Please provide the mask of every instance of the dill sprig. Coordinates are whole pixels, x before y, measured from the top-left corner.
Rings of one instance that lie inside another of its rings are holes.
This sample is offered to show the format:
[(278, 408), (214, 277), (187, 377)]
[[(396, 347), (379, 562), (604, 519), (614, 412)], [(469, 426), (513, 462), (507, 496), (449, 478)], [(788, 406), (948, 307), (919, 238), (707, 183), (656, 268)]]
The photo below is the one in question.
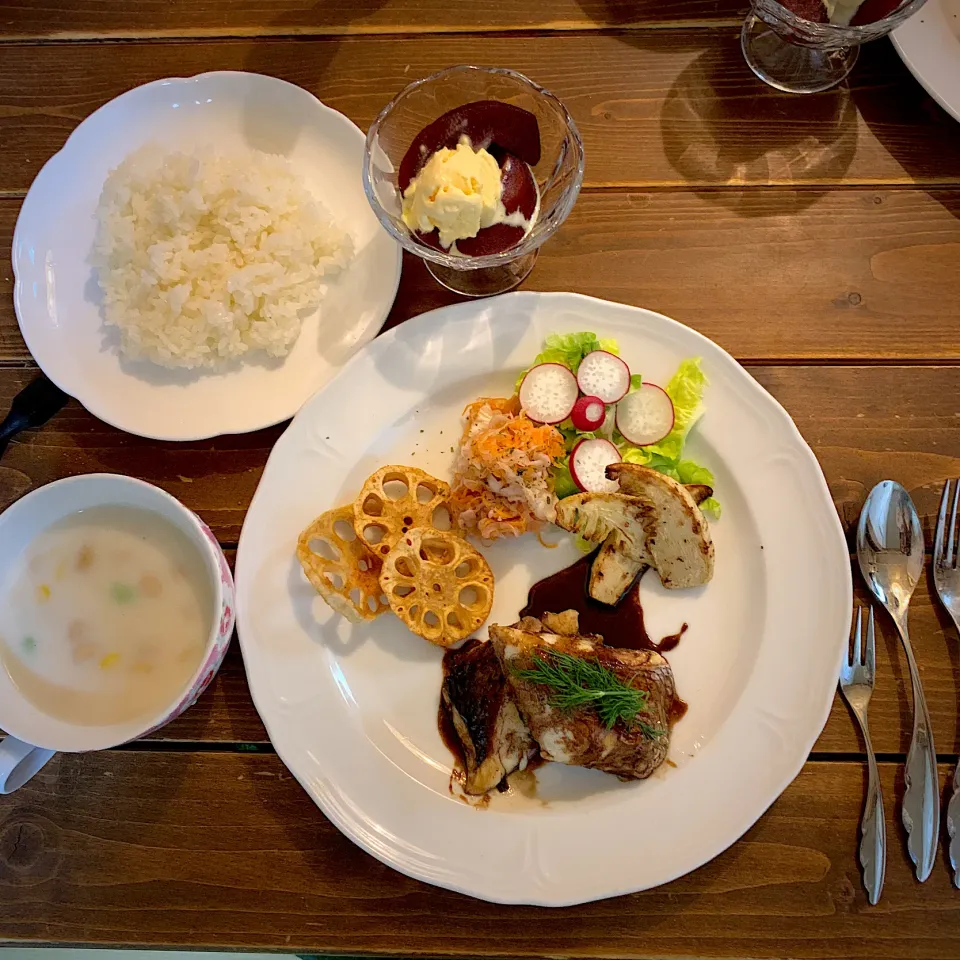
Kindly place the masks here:
[(648, 696), (646, 691), (636, 689), (623, 682), (613, 671), (604, 666), (596, 659), (590, 660), (551, 649), (546, 655), (533, 657), (534, 666), (526, 669), (514, 668), (513, 673), (520, 679), (550, 687), (554, 691), (550, 698), (551, 705), (564, 712), (582, 708), (592, 708), (606, 727), (610, 729), (619, 721), (638, 728), (645, 735), (651, 738), (660, 738), (664, 732), (639, 718), (647, 709)]

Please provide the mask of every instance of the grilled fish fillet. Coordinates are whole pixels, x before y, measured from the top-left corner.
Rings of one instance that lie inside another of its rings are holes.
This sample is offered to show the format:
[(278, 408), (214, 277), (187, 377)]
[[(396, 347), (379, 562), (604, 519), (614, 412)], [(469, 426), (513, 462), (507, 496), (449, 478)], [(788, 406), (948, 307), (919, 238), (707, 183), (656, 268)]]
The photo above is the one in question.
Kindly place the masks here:
[[(655, 651), (619, 649), (605, 646), (599, 637), (577, 635), (565, 636), (545, 630), (542, 624), (533, 618), (526, 618), (514, 627), (489, 626), (490, 640), (514, 694), (521, 714), (539, 745), (544, 759), (602, 770), (626, 780), (648, 778), (666, 759), (669, 748), (669, 714), (676, 696), (673, 674), (668, 662)], [(588, 707), (563, 712), (551, 705), (552, 688), (516, 676), (517, 672), (532, 668), (552, 650), (598, 662), (616, 674), (622, 682), (648, 693), (647, 710), (641, 718), (660, 733), (652, 738), (638, 728), (619, 721), (608, 730), (594, 710)]]
[(441, 696), (463, 749), (466, 776), (464, 788), (468, 794), (480, 795), (496, 787), (505, 776), (523, 767), (536, 751), (536, 745), (519, 713), (510, 688), (505, 679), (498, 659), (491, 645), (472, 639), (459, 649), (448, 651), (444, 661), (444, 679)]

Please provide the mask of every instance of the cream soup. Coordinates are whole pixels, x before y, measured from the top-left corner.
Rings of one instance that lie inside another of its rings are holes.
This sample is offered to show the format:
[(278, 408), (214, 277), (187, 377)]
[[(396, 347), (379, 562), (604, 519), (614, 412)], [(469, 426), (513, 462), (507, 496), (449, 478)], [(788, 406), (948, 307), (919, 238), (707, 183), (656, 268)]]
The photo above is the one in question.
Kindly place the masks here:
[(107, 506), (84, 510), (55, 523), (38, 536), (17, 560), (0, 589), (0, 661), (21, 693), (45, 714), (78, 725), (107, 725), (149, 718), (174, 704), (201, 663), (211, 625), (212, 591), (202, 555), (185, 535), (156, 514), (135, 508)]

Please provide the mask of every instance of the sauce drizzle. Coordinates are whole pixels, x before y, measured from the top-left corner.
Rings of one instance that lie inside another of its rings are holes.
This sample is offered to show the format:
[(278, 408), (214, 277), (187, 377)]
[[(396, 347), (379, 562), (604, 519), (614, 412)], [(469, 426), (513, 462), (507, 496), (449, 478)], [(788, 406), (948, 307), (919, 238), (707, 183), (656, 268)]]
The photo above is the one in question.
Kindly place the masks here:
[(625, 649), (649, 649), (663, 654), (676, 648), (689, 625), (685, 622), (677, 633), (666, 636), (658, 643), (652, 639), (646, 628), (639, 593), (639, 584), (644, 572), (615, 607), (598, 602), (590, 597), (588, 592), (590, 571), (594, 553), (582, 558), (572, 565), (538, 582), (530, 589), (526, 606), (520, 612), (520, 617), (531, 616), (539, 619), (547, 612), (558, 613), (574, 608), (579, 614), (580, 633), (601, 635), (609, 646)]
[(572, 565), (534, 584), (529, 591), (527, 604), (520, 612), (521, 617), (527, 616), (540, 618), (547, 612), (559, 613), (569, 609), (576, 609), (580, 615), (579, 628), (582, 634), (600, 634), (610, 646), (632, 649), (657, 649), (646, 629), (636, 583), (615, 607), (603, 604), (590, 597), (588, 591), (592, 554), (582, 558)]

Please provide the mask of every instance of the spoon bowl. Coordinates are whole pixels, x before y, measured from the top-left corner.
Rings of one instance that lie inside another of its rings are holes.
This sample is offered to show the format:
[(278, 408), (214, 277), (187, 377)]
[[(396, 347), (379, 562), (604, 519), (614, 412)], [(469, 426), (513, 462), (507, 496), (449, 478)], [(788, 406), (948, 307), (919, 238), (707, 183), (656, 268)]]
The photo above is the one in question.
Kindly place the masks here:
[(912, 500), (904, 487), (895, 481), (885, 480), (875, 486), (868, 496), (860, 516), (857, 532), (857, 554), (861, 572), (871, 591), (896, 621), (905, 620), (910, 599), (923, 571), (925, 543), (921, 524)]

